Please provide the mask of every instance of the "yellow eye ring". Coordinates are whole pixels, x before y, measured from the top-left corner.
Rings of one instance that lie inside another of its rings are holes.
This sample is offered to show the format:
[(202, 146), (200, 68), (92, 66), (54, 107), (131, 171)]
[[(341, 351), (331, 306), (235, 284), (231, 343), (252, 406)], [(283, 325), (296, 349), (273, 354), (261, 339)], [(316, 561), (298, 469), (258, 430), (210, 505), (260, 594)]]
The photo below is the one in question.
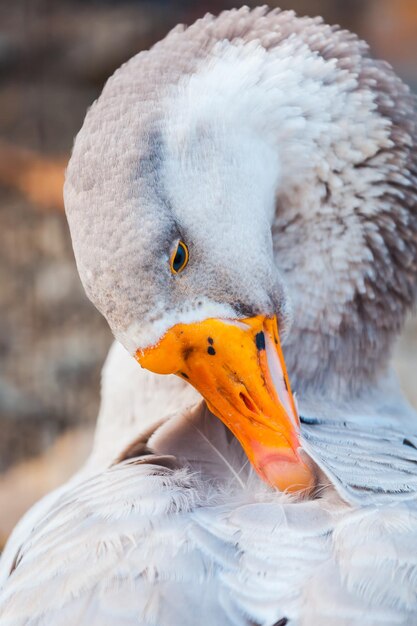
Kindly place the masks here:
[(184, 242), (179, 241), (176, 248), (171, 256), (170, 261), (170, 266), (172, 274), (177, 274), (181, 272), (186, 266), (188, 264), (189, 256), (188, 248)]

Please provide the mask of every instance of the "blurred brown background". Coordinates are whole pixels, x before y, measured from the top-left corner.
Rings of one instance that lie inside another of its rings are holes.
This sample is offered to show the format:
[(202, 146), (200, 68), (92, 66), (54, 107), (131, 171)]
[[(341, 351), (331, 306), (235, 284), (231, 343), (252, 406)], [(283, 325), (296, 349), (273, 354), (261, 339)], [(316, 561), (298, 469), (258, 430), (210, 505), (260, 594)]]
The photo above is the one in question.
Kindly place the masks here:
[[(36, 499), (62, 481), (79, 466), (88, 453), (99, 400), (99, 373), (112, 338), (104, 321), (84, 296), (76, 271), (63, 209), (61, 191), (64, 167), (87, 108), (98, 95), (107, 77), (124, 61), (137, 52), (150, 46), (179, 22), (190, 23), (207, 11), (216, 12), (246, 3), (224, 0), (191, 1), (183, 0), (120, 1), (54, 0), (0, 0), (0, 455), (0, 546), (19, 516)], [(388, 59), (404, 79), (417, 91), (417, 0), (283, 0), (269, 5), (295, 9), (300, 14), (321, 14), (328, 21), (351, 29), (370, 42), (374, 55)], [(406, 393), (417, 408), (416, 370), (417, 323), (411, 319), (397, 350), (396, 366)]]

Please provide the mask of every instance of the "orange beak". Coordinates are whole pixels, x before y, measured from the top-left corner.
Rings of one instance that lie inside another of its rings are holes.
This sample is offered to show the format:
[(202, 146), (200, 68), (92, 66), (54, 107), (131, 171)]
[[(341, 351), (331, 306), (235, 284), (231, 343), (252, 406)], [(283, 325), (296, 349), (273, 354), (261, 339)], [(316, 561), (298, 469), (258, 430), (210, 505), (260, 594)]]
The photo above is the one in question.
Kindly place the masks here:
[(263, 479), (279, 489), (293, 492), (312, 488), (314, 483), (313, 473), (300, 452), (299, 431), (299, 419), (290, 387), (279, 339), (276, 318), (257, 316), (239, 321), (212, 319), (190, 324), (177, 324), (166, 333), (157, 345), (136, 352), (136, 358), (142, 367), (159, 374), (174, 373), (189, 381), (204, 397), (211, 412), (221, 419), (240, 442), (254, 468)]

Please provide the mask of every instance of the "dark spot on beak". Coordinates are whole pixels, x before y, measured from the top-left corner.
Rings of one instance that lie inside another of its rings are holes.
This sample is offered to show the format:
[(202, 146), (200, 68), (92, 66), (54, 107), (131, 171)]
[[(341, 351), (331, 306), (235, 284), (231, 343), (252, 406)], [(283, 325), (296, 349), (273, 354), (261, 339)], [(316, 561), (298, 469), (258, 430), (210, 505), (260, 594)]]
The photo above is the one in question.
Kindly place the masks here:
[(285, 387), (288, 393), (288, 387), (287, 382), (285, 376), (283, 378)]
[(180, 375), (187, 379), (189, 379), (189, 376), (184, 372), (180, 372)]
[(193, 353), (194, 349), (192, 346), (186, 346), (183, 350), (183, 358), (185, 362), (190, 356)]
[(208, 354), (213, 355), (215, 355), (216, 354), (215, 349), (211, 346), (209, 346), (207, 350)]
[(213, 345), (214, 341), (211, 337), (210, 338), (209, 336), (207, 340), (210, 345)]
[(263, 332), (262, 331), (258, 333), (257, 333), (255, 337), (256, 346), (258, 350), (265, 350), (265, 336)]

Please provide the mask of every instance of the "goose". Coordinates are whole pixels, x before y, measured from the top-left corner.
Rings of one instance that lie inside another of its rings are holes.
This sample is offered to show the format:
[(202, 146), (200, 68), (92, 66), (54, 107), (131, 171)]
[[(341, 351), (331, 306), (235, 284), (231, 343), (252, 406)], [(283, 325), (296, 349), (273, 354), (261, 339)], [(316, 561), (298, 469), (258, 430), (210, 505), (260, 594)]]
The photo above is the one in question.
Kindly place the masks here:
[(104, 368), (101, 406), (92, 456), (76, 476), (36, 505), (17, 526), (3, 554), (0, 572), (0, 613), (2, 626), (61, 624), (168, 626), (215, 625), (261, 626), (408, 625), (417, 623), (417, 415), (405, 400), (390, 366), (391, 347), (415, 298), (417, 272), (416, 131), (414, 98), (388, 64), (371, 59), (367, 45), (352, 34), (317, 19), (263, 7), (228, 11), (177, 28), (150, 50), (137, 55), (115, 72), (88, 113), (75, 142), (66, 177), (65, 203), (78, 270), (87, 294), (107, 320), (116, 340)]

